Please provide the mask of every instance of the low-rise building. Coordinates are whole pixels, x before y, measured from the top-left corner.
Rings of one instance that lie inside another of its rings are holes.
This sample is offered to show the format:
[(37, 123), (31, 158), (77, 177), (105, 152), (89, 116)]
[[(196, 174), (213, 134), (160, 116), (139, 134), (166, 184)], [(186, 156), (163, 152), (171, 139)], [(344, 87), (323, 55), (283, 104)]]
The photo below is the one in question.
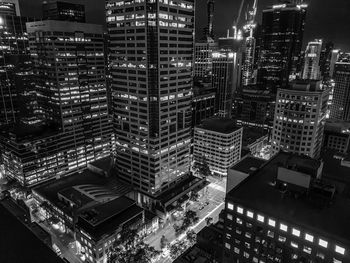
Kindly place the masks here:
[[(100, 167), (94, 167), (93, 171), (87, 169), (82, 173), (78, 173), (62, 179), (40, 185), (33, 189), (33, 196), (40, 208), (39, 210), (43, 216), (63, 231), (74, 235), (78, 252), (84, 255), (87, 262), (96, 263), (106, 262), (110, 250), (114, 243), (121, 235), (125, 231), (132, 229), (137, 229), (140, 235), (148, 234), (158, 228), (158, 218), (154, 215), (147, 213), (135, 203), (136, 195), (129, 187), (123, 185), (113, 177), (108, 177), (103, 173), (96, 173)], [(100, 161), (98, 165), (104, 165)]]
[(214, 175), (225, 176), (227, 175), (227, 169), (240, 160), (241, 156), (242, 139), (243, 129), (244, 128), (236, 126), (235, 122), (231, 119), (212, 118), (203, 121), (203, 123), (195, 128), (194, 137), (194, 160), (197, 162), (203, 162), (204, 158), (211, 171)]

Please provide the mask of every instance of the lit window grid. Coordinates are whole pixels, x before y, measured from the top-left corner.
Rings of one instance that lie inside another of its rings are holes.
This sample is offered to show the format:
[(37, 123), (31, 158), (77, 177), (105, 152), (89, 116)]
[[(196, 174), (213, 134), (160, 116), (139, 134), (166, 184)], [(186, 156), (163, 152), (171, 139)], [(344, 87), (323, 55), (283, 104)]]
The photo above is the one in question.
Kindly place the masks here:
[(195, 128), (194, 143), (194, 159), (200, 161), (200, 160), (204, 154), (212, 172), (220, 174), (226, 177), (227, 173), (227, 169), (236, 163), (240, 158), (241, 147), (242, 129), (238, 129), (230, 134), (224, 134), (202, 129), (200, 128)]
[[(301, 236), (301, 229), (290, 226), (287, 223), (283, 222), (279, 224), (281, 224), (286, 227), (287, 227), (287, 231), (281, 230), (280, 228), (279, 233), (282, 235), (289, 236), (291, 239), (294, 235), (290, 245), (295, 248), (300, 248), (300, 245), (304, 246), (304, 250), (308, 243), (313, 245), (312, 250), (322, 251), (322, 249), (329, 249), (329, 241), (322, 237), (316, 238), (308, 232), (304, 232)], [(263, 215), (258, 212), (254, 212), (250, 209), (246, 209), (242, 206), (238, 204), (233, 204), (233, 202), (229, 203), (236, 207), (236, 210), (227, 211), (232, 214), (230, 214), (231, 221), (236, 219), (231, 215), (237, 214), (239, 217), (236, 218), (237, 224), (239, 220), (239, 225), (243, 225), (246, 223), (253, 223), (264, 224), (258, 219), (260, 214), (261, 217)], [(347, 250), (342, 246), (336, 244), (332, 247), (335, 254), (344, 256)], [(274, 230), (273, 224), (269, 224), (270, 220), (273, 222), (277, 222), (273, 219), (269, 218), (266, 223), (267, 227), (269, 227)], [(241, 217), (243, 213), (246, 216), (245, 219)]]

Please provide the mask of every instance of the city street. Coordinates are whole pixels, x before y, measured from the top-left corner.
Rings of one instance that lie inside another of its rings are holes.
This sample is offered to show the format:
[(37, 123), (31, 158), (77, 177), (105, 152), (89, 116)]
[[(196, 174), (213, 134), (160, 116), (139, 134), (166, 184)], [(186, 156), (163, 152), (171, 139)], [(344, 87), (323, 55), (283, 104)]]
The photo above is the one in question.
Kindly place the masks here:
[[(222, 179), (215, 177), (207, 178), (211, 183), (199, 192), (199, 199), (197, 202), (193, 202), (185, 209), (192, 210), (196, 212), (200, 220), (193, 226), (189, 228), (192, 229), (197, 233), (206, 226), (206, 218), (209, 217), (213, 218), (214, 223), (218, 221), (218, 217), (220, 213), (224, 206), (224, 202), (226, 182), (226, 178)], [(168, 241), (170, 243), (176, 240), (175, 231), (173, 227), (174, 223), (181, 220), (175, 221), (177, 220), (168, 222), (163, 228), (161, 228), (155, 233), (145, 238), (145, 242), (150, 245), (155, 247), (157, 250), (161, 250), (160, 247), (160, 241), (162, 236), (164, 235)], [(158, 262), (163, 263), (169, 263), (173, 261), (169, 257), (165, 257)], [(183, 234), (176, 239), (182, 239), (186, 236)]]
[(45, 218), (41, 216), (40, 212), (38, 212), (33, 214), (34, 220), (49, 233), (51, 234), (52, 242), (52, 244), (54, 244), (60, 249), (62, 258), (66, 258), (70, 263), (80, 263), (85, 262), (81, 260), (79, 256), (76, 252), (77, 251), (75, 247), (74, 237), (70, 234), (65, 233), (58, 227), (53, 227), (55, 226), (46, 220), (42, 220)]

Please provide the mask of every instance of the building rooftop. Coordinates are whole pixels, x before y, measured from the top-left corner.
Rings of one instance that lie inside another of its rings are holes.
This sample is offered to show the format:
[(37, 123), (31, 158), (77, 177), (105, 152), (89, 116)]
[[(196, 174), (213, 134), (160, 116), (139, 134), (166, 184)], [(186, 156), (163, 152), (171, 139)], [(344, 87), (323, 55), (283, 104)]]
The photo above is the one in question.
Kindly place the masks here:
[(209, 119), (203, 120), (201, 125), (197, 126), (199, 128), (216, 132), (224, 134), (229, 134), (241, 128), (237, 126), (235, 121), (231, 119), (221, 118), (211, 118)]
[(98, 240), (104, 235), (107, 235), (112, 233), (126, 223), (139, 215), (141, 220), (143, 211), (142, 208), (136, 205), (135, 201), (132, 200), (126, 197), (120, 197), (109, 202), (97, 205), (83, 212), (79, 216), (77, 226), (82, 229), (90, 235), (93, 239)]
[(213, 262), (210, 254), (205, 251), (204, 251), (200, 248), (198, 246), (194, 245), (183, 253), (183, 254), (174, 261), (174, 263), (209, 263)]
[(268, 135), (268, 131), (266, 129), (255, 127), (244, 126), (243, 129), (242, 146), (244, 147), (248, 146), (257, 141), (267, 136)]
[(344, 198), (336, 194), (331, 202), (320, 206), (310, 195), (300, 196), (297, 198), (285, 196), (276, 188), (275, 183), (278, 170), (287, 161), (292, 157), (296, 163), (300, 163), (313, 164), (308, 159), (302, 156), (290, 155), (291, 154), (281, 152), (274, 157), (260, 169), (241, 182), (237, 187), (233, 189), (227, 194), (227, 198), (231, 199), (245, 207), (268, 214), (269, 216), (284, 220), (292, 225), (301, 226), (327, 237), (332, 237), (346, 244), (350, 244), (350, 228), (347, 227), (350, 220), (350, 199)]
[(341, 154), (334, 150), (326, 150), (321, 153), (321, 158), (324, 162), (323, 173), (323, 178), (328, 179), (329, 179), (340, 182), (350, 185), (350, 167), (342, 165), (342, 160), (346, 160), (350, 157), (343, 154)]
[(37, 31), (42, 31), (73, 32), (73, 33), (78, 31), (81, 32), (93, 34), (103, 34), (103, 26), (101, 25), (85, 23), (73, 22), (69, 21), (47, 20), (42, 20), (44, 21), (30, 22), (26, 24), (27, 32), (30, 34)]
[(48, 247), (14, 216), (0, 203), (0, 231), (3, 238), (0, 238), (0, 248), (1, 246), (0, 261), (2, 263), (6, 263), (25, 262), (27, 258), (27, 260), (31, 262), (40, 263), (63, 263), (63, 260), (58, 257), (53, 250)]
[(71, 175), (55, 181), (50, 181), (37, 186), (32, 190), (53, 204), (69, 214), (73, 213), (72, 212), (71, 208), (66, 204), (60, 200), (60, 196), (62, 196), (75, 204), (80, 208), (97, 202), (103, 202), (114, 199), (126, 194), (129, 188), (125, 187), (119, 181), (114, 178), (102, 176), (87, 169), (84, 172)]
[(6, 137), (7, 138), (13, 138), (18, 142), (23, 142), (29, 140), (38, 140), (43, 138), (52, 136), (56, 135), (60, 133), (59, 127), (52, 125), (28, 125), (21, 123), (14, 124), (16, 125), (5, 127), (2, 131), (2, 135)]
[(104, 171), (108, 171), (112, 168), (113, 164), (113, 160), (109, 155), (108, 157), (102, 158), (90, 163), (89, 165), (95, 167)]
[(236, 164), (230, 168), (230, 169), (239, 171), (247, 174), (251, 174), (252, 173), (262, 166), (262, 165), (266, 163), (266, 160), (251, 156), (247, 156), (241, 160)]

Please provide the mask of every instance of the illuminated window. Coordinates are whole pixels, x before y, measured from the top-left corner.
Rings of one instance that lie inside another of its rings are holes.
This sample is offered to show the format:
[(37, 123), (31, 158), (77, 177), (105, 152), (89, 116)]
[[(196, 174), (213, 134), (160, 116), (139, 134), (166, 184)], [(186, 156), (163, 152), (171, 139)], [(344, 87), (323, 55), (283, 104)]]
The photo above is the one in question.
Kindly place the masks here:
[(251, 218), (255, 217), (254, 216), (254, 213), (250, 211), (247, 211), (247, 216)]
[(235, 253), (238, 254), (240, 253), (240, 249), (235, 247), (234, 250)]
[(325, 248), (329, 247), (328, 246), (328, 242), (322, 239), (319, 239), (319, 245)]
[(274, 238), (274, 232), (273, 232), (269, 230), (268, 229), (267, 235), (272, 238)]
[(243, 214), (243, 208), (239, 207), (237, 207), (237, 211), (238, 213)]
[(236, 221), (238, 224), (242, 224), (243, 222), (240, 218), (236, 218)]
[(344, 248), (337, 245), (335, 247), (335, 252), (336, 252), (343, 255), (345, 254), (345, 249)]
[(325, 259), (325, 255), (323, 253), (319, 252), (317, 252), (316, 257), (318, 257), (322, 259)]
[(304, 246), (303, 251), (306, 253), (311, 254), (312, 250), (310, 247), (306, 246)]
[(227, 214), (227, 219), (232, 220), (233, 220), (233, 216), (231, 214)]
[(234, 209), (234, 205), (230, 203), (229, 204), (228, 202), (227, 207), (229, 210), (233, 210)]
[(280, 224), (280, 229), (283, 231), (287, 232), (288, 230), (288, 226), (284, 224)]
[(268, 222), (269, 225), (273, 227), (277, 226), (276, 225), (276, 221), (271, 219), (269, 219)]
[(291, 246), (295, 248), (298, 248), (298, 244), (294, 242), (291, 242)]
[(309, 234), (305, 234), (305, 240), (310, 241), (308, 242), (313, 242), (314, 238), (313, 236)]
[(292, 230), (292, 234), (298, 237), (300, 237), (300, 231), (294, 228)]
[(285, 242), (286, 241), (286, 237), (280, 236), (279, 235), (278, 240), (281, 242)]
[(228, 249), (232, 248), (230, 247), (232, 246), (228, 243), (225, 243), (225, 247)]
[(264, 222), (264, 216), (260, 215), (258, 215), (257, 218), (258, 221), (263, 222)]

